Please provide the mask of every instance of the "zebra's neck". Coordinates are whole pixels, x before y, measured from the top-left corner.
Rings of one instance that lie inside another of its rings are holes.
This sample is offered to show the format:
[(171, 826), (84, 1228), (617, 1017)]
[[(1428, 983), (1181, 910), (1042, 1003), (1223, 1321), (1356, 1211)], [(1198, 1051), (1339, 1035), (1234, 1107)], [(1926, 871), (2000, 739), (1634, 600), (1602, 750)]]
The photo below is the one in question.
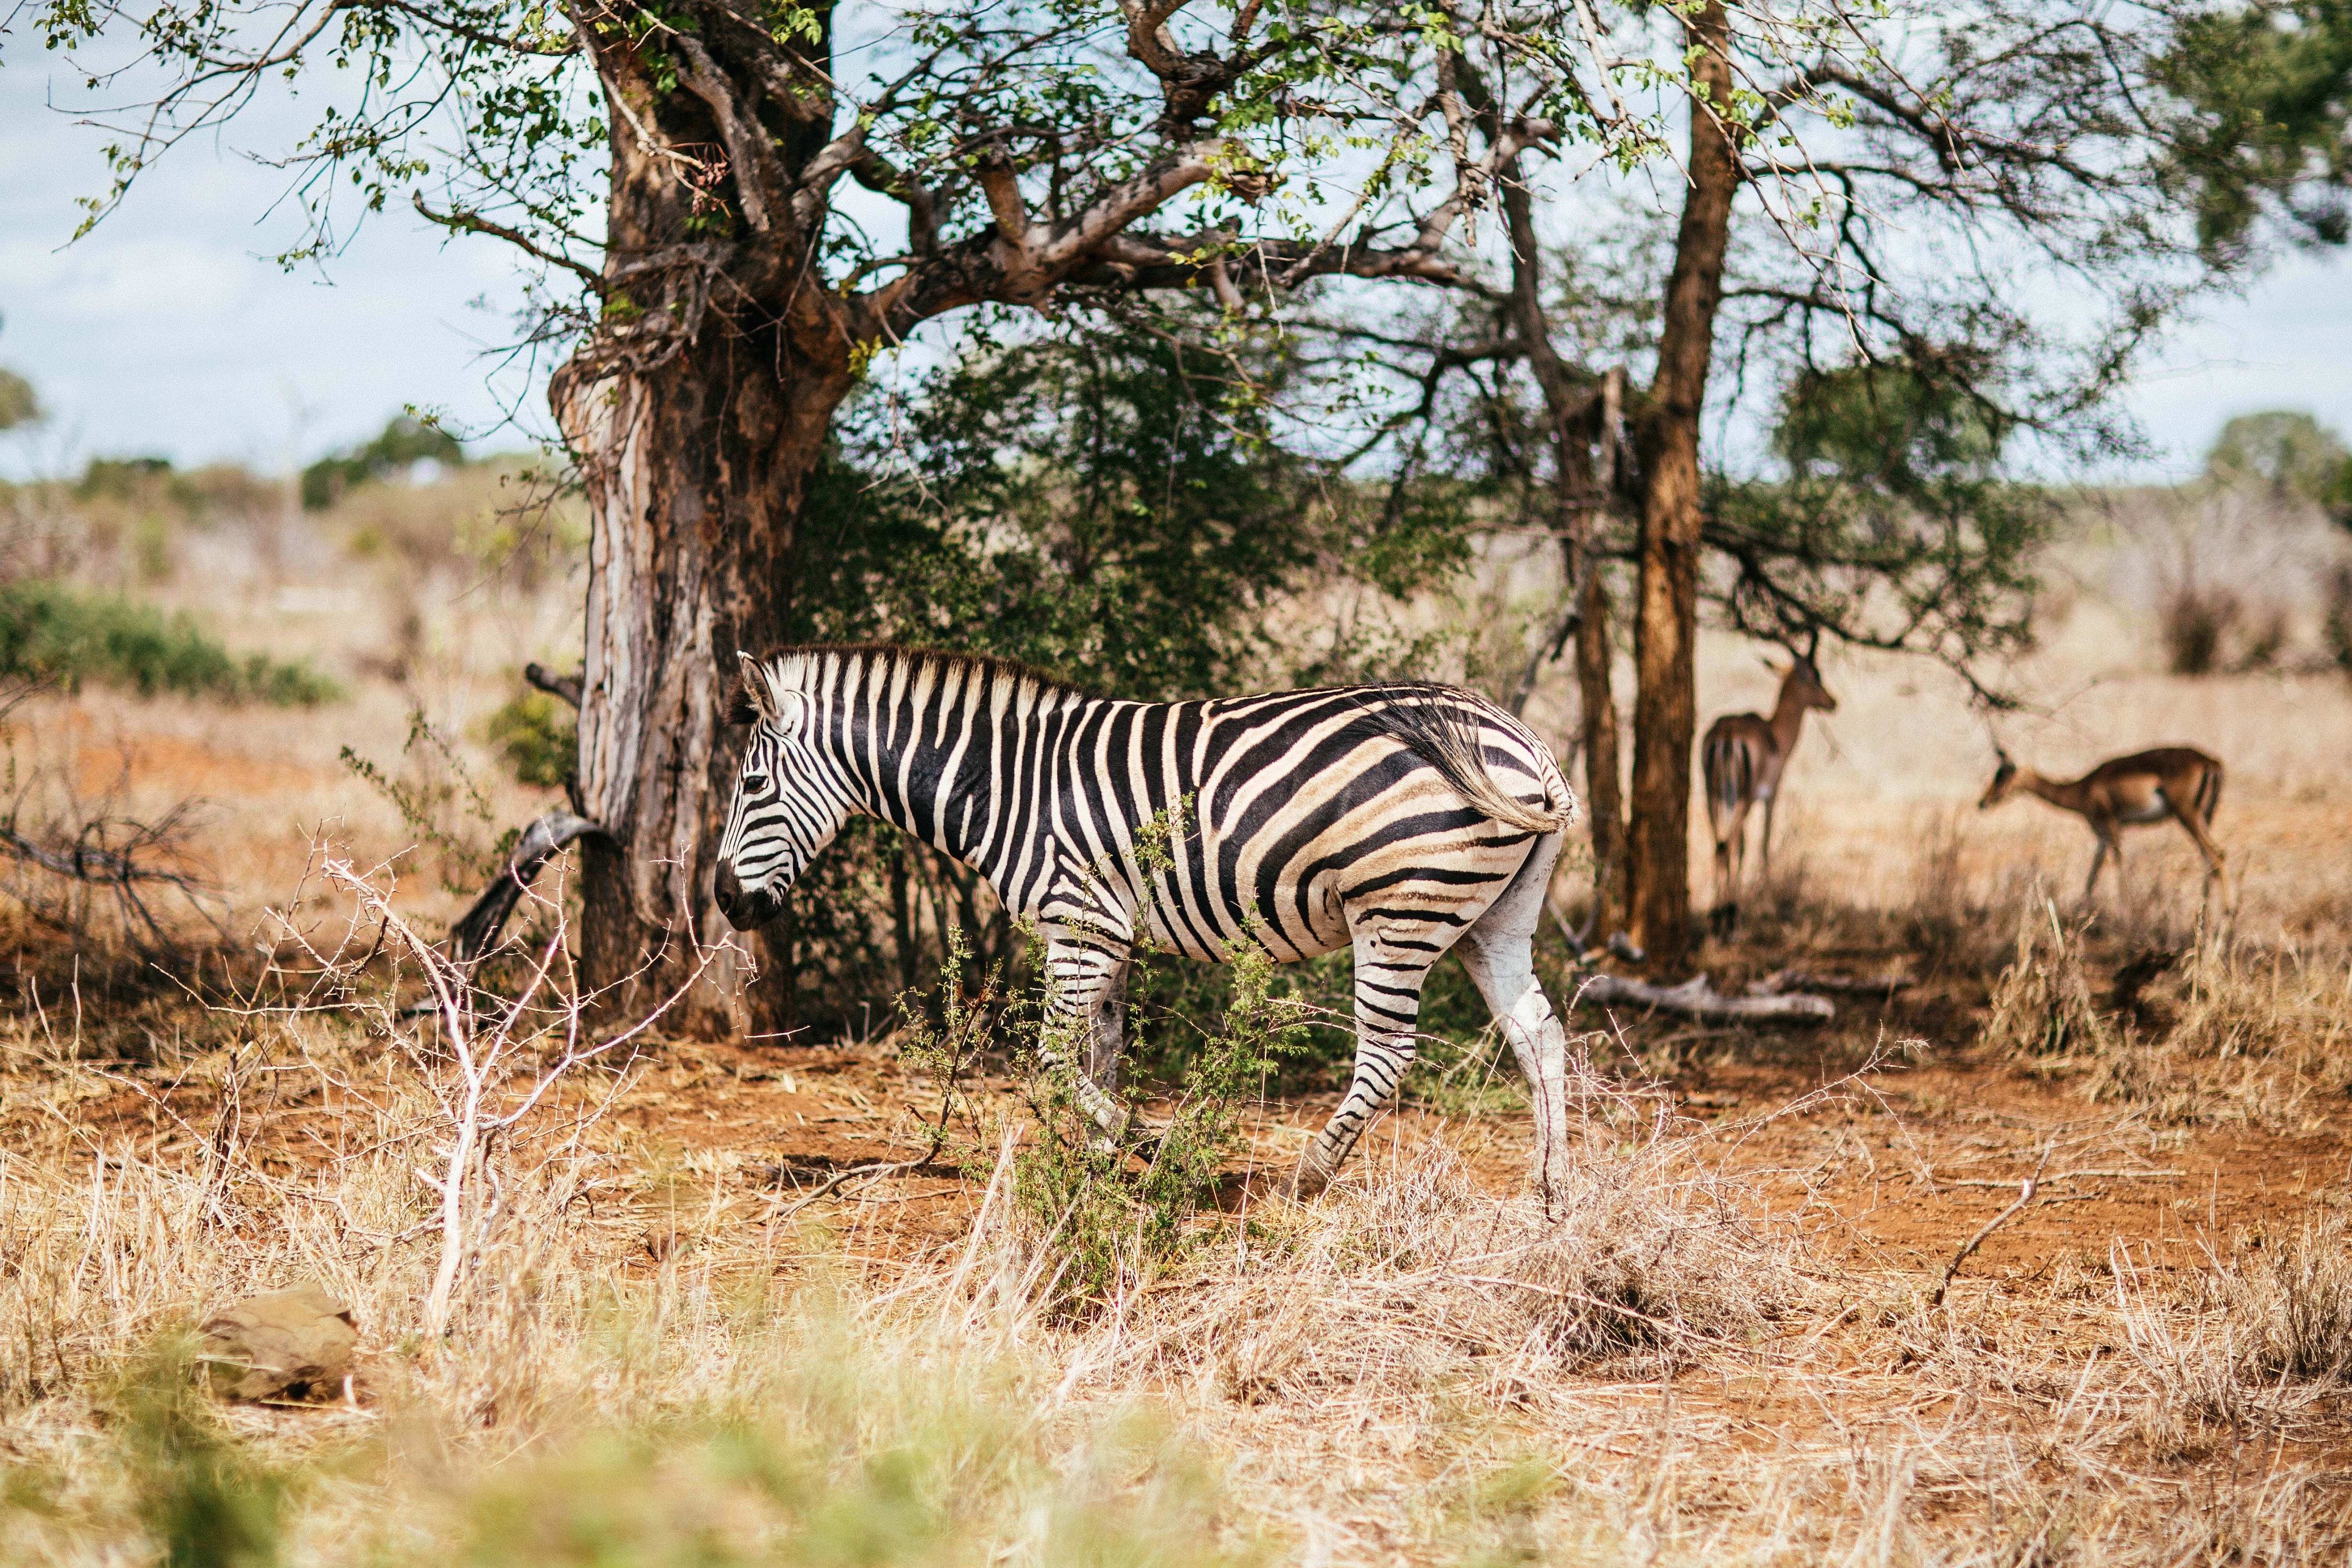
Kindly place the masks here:
[(987, 875), (1002, 893), (1024, 826), (1017, 821), (1022, 801), (1038, 799), (1041, 776), (1058, 770), (1072, 723), (1105, 699), (1087, 697), (1009, 664), (897, 648), (808, 650), (783, 656), (780, 673), (810, 698), (847, 805), (892, 823)]

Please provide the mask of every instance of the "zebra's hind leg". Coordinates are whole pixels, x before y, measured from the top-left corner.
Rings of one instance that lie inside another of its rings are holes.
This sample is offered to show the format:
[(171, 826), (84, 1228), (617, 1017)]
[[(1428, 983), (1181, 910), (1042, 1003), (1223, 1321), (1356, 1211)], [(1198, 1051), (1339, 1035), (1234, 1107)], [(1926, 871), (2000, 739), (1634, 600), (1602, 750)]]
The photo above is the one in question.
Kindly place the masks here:
[(1568, 1161), (1567, 1040), (1564, 1025), (1554, 1012), (1532, 967), (1532, 949), (1545, 891), (1559, 848), (1558, 834), (1541, 838), (1517, 877), (1466, 934), (1459, 950), (1464, 964), (1508, 1041), (1528, 1083), (1534, 1113), (1533, 1184), (1549, 1214), (1554, 1213), (1564, 1194)]
[(1079, 1105), (1108, 1144), (1116, 1145), (1127, 1133), (1130, 1114), (1116, 1095), (1122, 1051), (1126, 983), (1132, 956), (1129, 946), (1094, 932), (1072, 933), (1047, 931), (1045, 1027), (1040, 1040), (1040, 1059), (1050, 1070), (1068, 1065)]
[(1357, 929), (1353, 945), (1357, 1052), (1350, 1084), (1338, 1110), (1303, 1154), (1291, 1185), (1291, 1197), (1302, 1201), (1319, 1194), (1338, 1172), (1370, 1122), (1391, 1098), (1415, 1055), (1417, 1021), (1423, 984), (1429, 969), (1460, 931), (1434, 916), (1422, 920), (1400, 912), (1386, 912), (1376, 927), (1369, 925)]

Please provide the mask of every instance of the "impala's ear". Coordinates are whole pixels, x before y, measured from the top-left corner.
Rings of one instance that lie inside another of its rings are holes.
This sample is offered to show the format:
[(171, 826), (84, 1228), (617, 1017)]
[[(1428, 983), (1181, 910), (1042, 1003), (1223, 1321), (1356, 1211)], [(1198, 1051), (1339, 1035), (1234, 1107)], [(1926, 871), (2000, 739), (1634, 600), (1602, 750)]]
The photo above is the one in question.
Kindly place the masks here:
[(1778, 663), (1767, 657), (1759, 657), (1759, 662), (1776, 677), (1785, 679), (1790, 673), (1790, 666)]

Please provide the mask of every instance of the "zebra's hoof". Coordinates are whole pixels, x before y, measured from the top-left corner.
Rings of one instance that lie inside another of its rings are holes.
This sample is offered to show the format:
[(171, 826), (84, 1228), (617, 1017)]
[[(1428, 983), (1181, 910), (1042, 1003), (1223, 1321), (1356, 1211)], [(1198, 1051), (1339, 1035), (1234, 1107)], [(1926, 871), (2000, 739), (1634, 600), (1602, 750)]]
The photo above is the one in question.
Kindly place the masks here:
[(1289, 1184), (1288, 1196), (1294, 1202), (1304, 1203), (1311, 1201), (1321, 1195), (1328, 1186), (1335, 1173), (1315, 1158), (1310, 1150), (1301, 1160)]

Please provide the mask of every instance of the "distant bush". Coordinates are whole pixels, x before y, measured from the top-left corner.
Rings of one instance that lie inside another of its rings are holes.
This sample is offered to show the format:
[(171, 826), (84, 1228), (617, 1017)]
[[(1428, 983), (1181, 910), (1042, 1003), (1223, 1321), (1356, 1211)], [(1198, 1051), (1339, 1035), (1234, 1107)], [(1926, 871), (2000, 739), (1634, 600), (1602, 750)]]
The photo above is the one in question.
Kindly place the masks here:
[(2172, 674), (2193, 676), (2209, 674), (2222, 667), (2224, 643), (2237, 629), (2244, 612), (2240, 597), (2227, 590), (2201, 588), (2190, 581), (2170, 591), (2162, 608), (2162, 632)]
[(0, 676), (63, 680), (75, 686), (88, 680), (131, 687), (144, 696), (168, 692), (284, 706), (312, 706), (341, 697), (339, 685), (304, 663), (280, 663), (259, 652), (240, 658), (204, 634), (191, 620), (117, 597), (87, 596), (59, 583), (33, 581), (0, 585)]
[(2352, 565), (2339, 564), (2326, 581), (2323, 633), (2329, 654), (2339, 668), (2352, 674)]
[(307, 509), (329, 508), (352, 487), (370, 480), (383, 480), (425, 460), (453, 467), (466, 462), (461, 444), (436, 425), (409, 413), (393, 418), (378, 436), (362, 445), (326, 457), (304, 469), (300, 477), (301, 502)]

